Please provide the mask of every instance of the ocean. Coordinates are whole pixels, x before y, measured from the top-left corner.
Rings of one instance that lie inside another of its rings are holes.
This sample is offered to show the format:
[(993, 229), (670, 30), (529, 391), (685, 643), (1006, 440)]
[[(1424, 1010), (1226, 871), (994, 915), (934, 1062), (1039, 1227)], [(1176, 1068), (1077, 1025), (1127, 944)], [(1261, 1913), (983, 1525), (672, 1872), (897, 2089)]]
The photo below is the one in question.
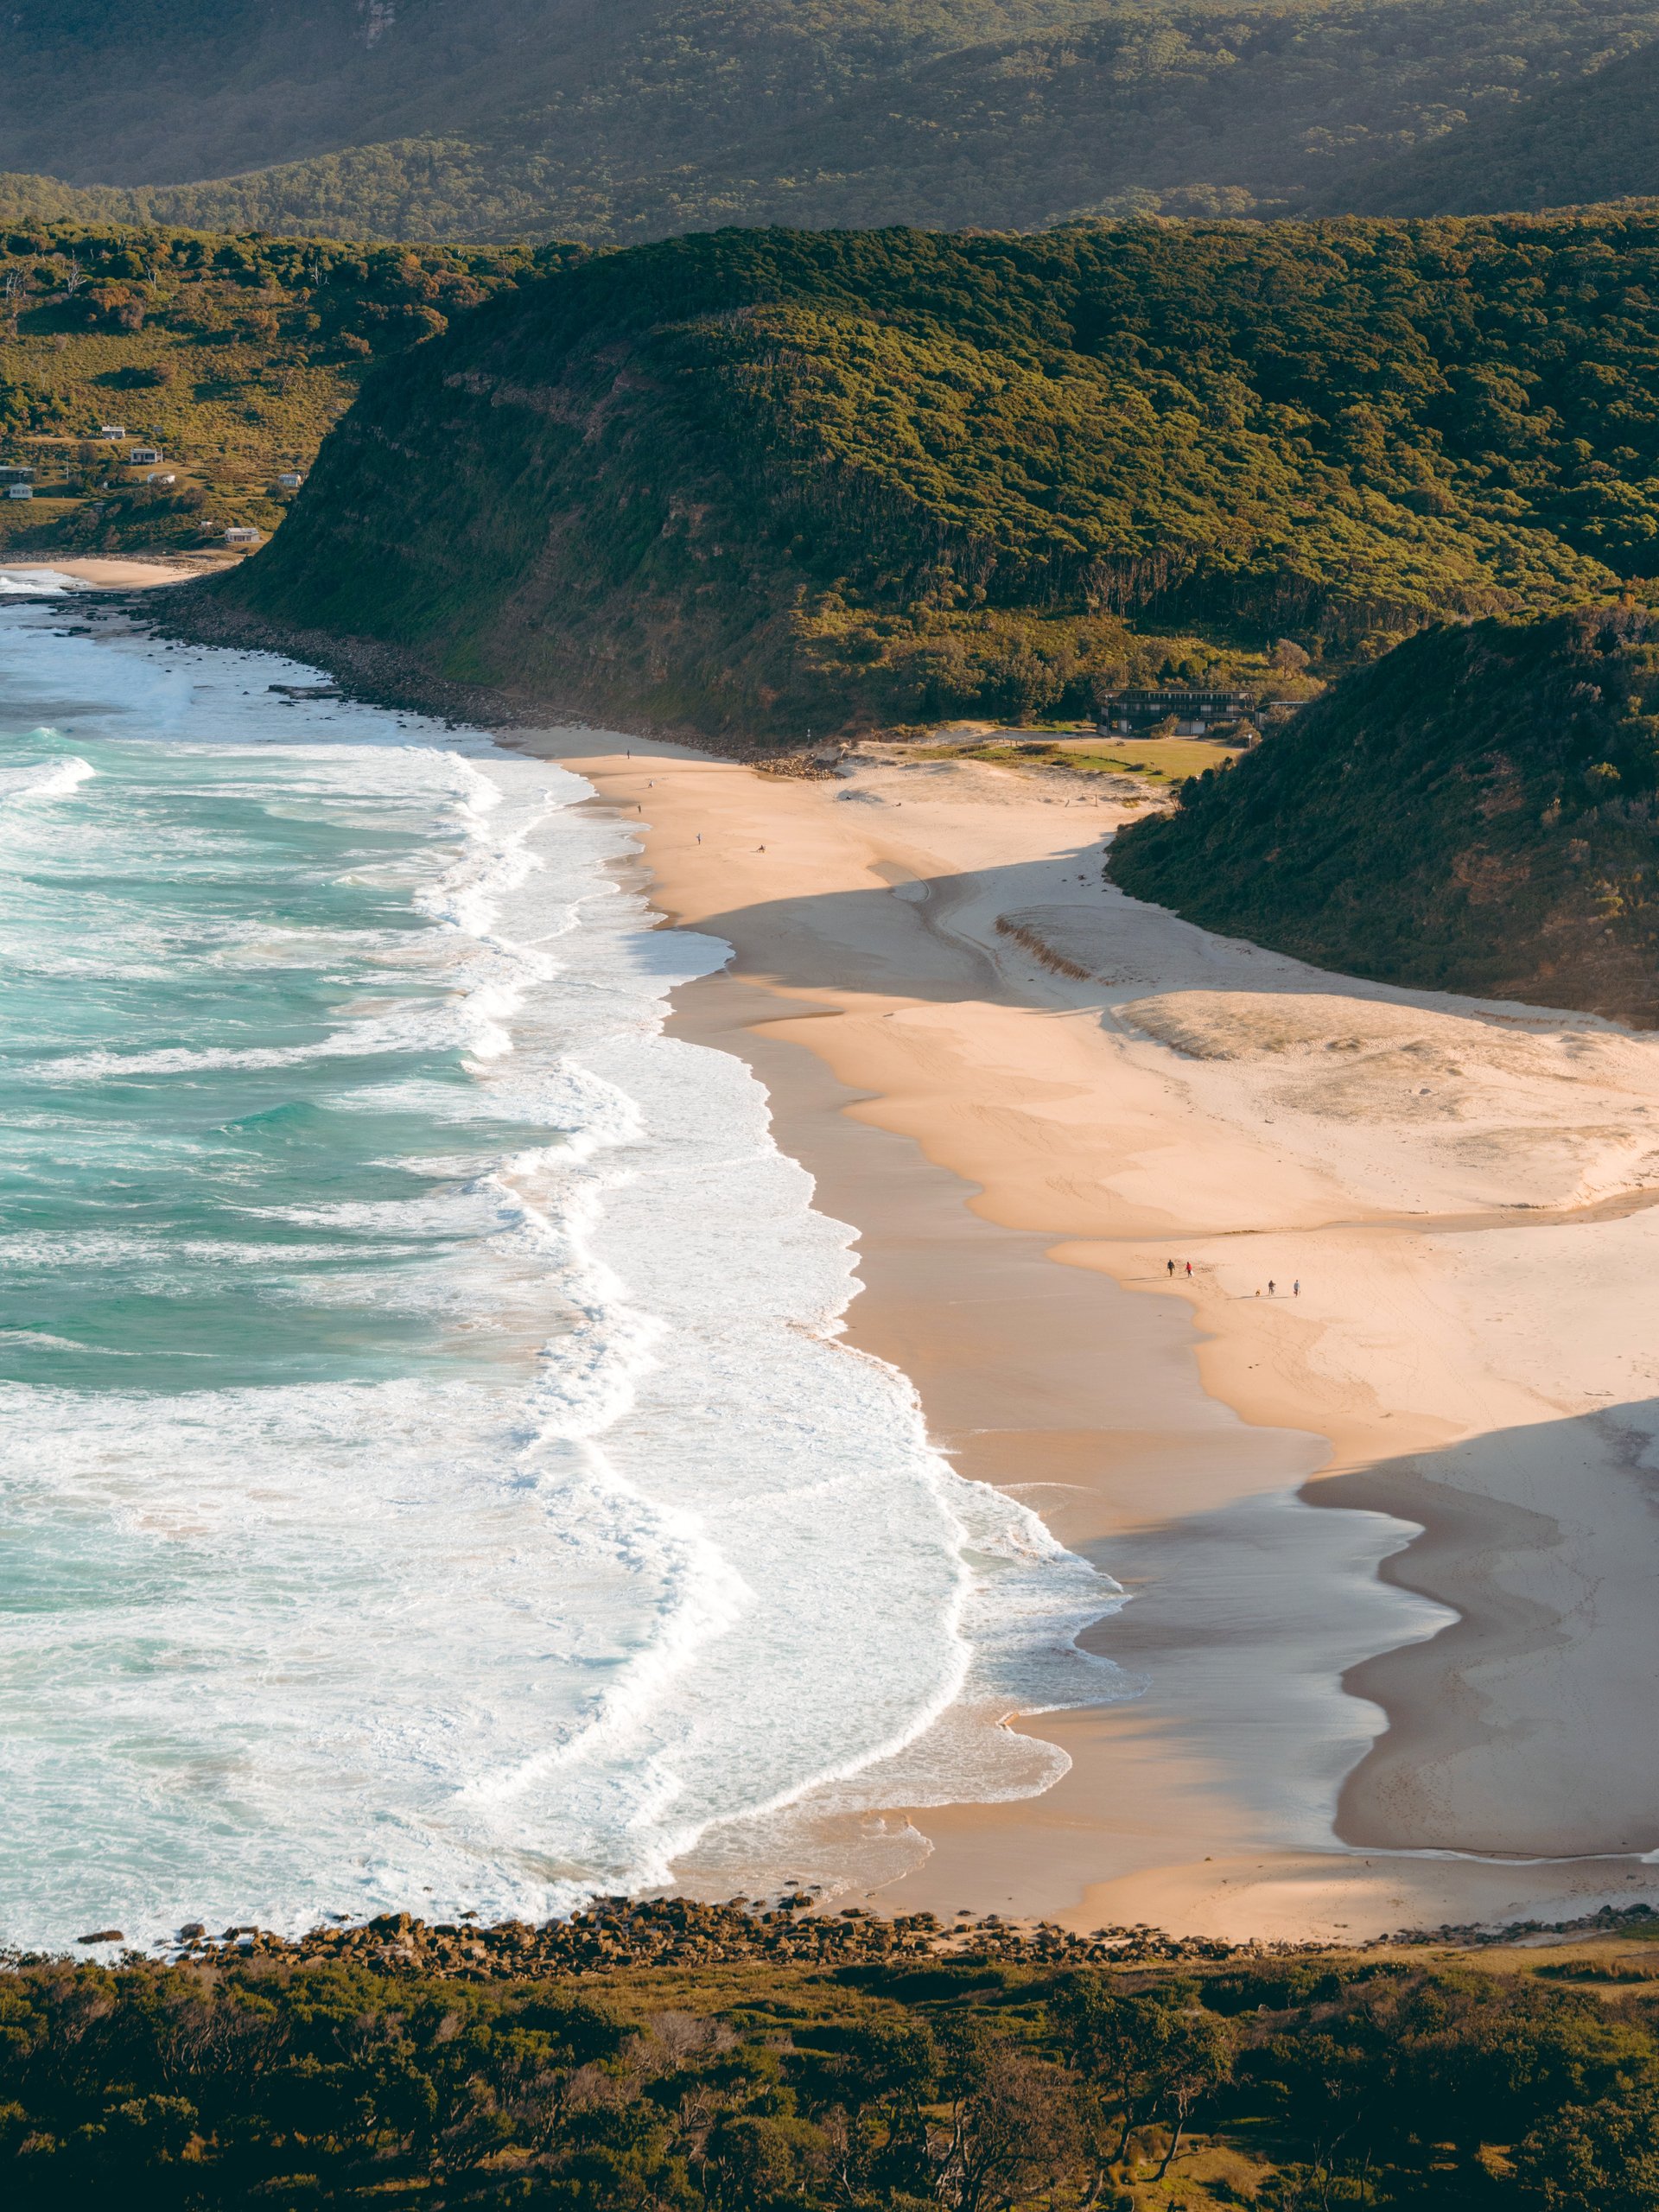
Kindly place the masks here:
[(272, 690), (321, 679), (278, 658), (68, 631), (54, 578), (11, 572), (0, 620), (0, 1943), (59, 1948), (99, 1927), (160, 1947), (188, 1920), (301, 1931), (327, 1915), (552, 1916), (594, 1894), (658, 1888), (692, 1853), (754, 1890), (786, 1874), (830, 1887), (906, 1864), (926, 1846), (879, 1808), (1020, 1795), (1052, 1783), (1065, 1758), (1001, 1718), (1112, 1695), (1116, 1676), (1071, 1640), (1118, 1592), (1012, 1500), (957, 1478), (933, 1449), (906, 1378), (838, 1341), (856, 1280), (853, 1230), (814, 1209), (811, 1179), (773, 1142), (764, 1089), (736, 1059), (662, 1033), (670, 993), (727, 958), (719, 941), (659, 926), (639, 886), (634, 838), (576, 776), (419, 717)]

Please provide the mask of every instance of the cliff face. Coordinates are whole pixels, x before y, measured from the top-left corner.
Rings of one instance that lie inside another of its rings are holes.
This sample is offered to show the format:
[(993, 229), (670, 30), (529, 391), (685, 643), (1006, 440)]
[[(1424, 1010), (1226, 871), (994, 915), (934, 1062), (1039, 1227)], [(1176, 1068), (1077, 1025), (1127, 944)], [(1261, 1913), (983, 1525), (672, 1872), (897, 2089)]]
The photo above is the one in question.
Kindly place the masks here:
[(1211, 928), (1281, 949), (1320, 965), (1389, 982), (1580, 1008), (1655, 1027), (1659, 1022), (1659, 624), (1643, 610), (1592, 609), (1523, 622), (1486, 621), (1426, 632), (1341, 683), (1237, 765), (1186, 785), (1178, 812), (1121, 832), (1109, 859), (1109, 875), (1126, 890)]
[(1280, 635), (1339, 662), (1378, 652), (1434, 618), (1582, 604), (1652, 567), (1659, 524), (1659, 216), (1580, 219), (1077, 229), (1040, 237), (723, 232), (612, 254), (492, 303), (370, 377), (274, 544), (221, 587), (225, 601), (276, 624), (389, 643), (449, 678), (503, 685), (601, 714), (761, 738), (950, 715), (1087, 711), (1099, 683), (1241, 674)]

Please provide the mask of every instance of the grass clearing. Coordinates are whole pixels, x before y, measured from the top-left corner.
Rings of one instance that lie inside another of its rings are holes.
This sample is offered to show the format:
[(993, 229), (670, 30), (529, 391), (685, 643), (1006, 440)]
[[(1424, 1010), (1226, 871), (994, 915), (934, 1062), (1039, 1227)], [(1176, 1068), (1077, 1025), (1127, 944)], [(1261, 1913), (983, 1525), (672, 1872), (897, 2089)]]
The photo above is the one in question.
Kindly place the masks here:
[(1234, 749), (1213, 741), (1195, 739), (1108, 740), (1092, 737), (1058, 737), (1043, 743), (1027, 738), (992, 739), (971, 746), (940, 745), (914, 747), (910, 758), (975, 760), (998, 766), (1024, 768), (1058, 767), (1078, 773), (1125, 775), (1159, 784), (1176, 784), (1208, 768), (1230, 766), (1240, 754)]

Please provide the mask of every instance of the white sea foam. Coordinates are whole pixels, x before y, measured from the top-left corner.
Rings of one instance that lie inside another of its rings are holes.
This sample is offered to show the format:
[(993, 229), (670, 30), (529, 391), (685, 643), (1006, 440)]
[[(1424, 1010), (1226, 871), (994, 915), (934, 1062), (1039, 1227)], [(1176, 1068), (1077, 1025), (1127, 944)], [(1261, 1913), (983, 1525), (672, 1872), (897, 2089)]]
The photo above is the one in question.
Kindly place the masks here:
[[(774, 1145), (764, 1089), (736, 1059), (660, 1033), (668, 992), (726, 957), (715, 940), (661, 931), (611, 865), (631, 849), (626, 830), (576, 807), (588, 786), (467, 734), (354, 706), (276, 706), (266, 687), (307, 673), (272, 658), (57, 638), (24, 613), (0, 623), (0, 693), (105, 762), (79, 817), (38, 848), (41, 912), (53, 911), (52, 853), (107, 868), (124, 831), (111, 797), (122, 773), (167, 799), (148, 816), (151, 864), (172, 883), (236, 884), (202, 828), (212, 799), (345, 837), (329, 896), (365, 896), (358, 921), (282, 920), (217, 900), (209, 938), (189, 905), (105, 940), (110, 1001), (175, 963), (182, 982), (301, 970), (350, 976), (317, 1033), (285, 1042), (155, 1043), (112, 1016), (99, 1045), (25, 1053), (23, 1099), (45, 1084), (68, 1114), (137, 1077), (187, 1103), (203, 1083), (327, 1079), (327, 1110), (377, 1130), (365, 1168), (450, 1160), (449, 1179), (405, 1197), (300, 1189), (278, 1204), (233, 1187), (212, 1235), (120, 1221), (19, 1224), (13, 1268), (94, 1268), (143, 1298), (266, 1273), (265, 1311), (435, 1316), (448, 1334), (395, 1375), (150, 1390), (143, 1375), (0, 1385), (12, 1572), (61, 1594), (11, 1612), (0, 1647), (0, 1717), (9, 1818), (0, 1852), (0, 1937), (60, 1942), (91, 1917), (149, 1940), (188, 1916), (300, 1927), (324, 1910), (550, 1911), (597, 1891), (658, 1885), (693, 1846), (760, 1878), (799, 1861), (827, 1810), (1020, 1794), (1052, 1781), (1064, 1756), (997, 1725), (1007, 1713), (1112, 1695), (1122, 1681), (1071, 1640), (1117, 1593), (1009, 1498), (959, 1478), (932, 1448), (906, 1379), (837, 1340), (855, 1281), (851, 1231), (814, 1209), (810, 1178)], [(353, 851), (349, 841), (426, 807), (435, 830), (419, 851)], [(70, 1330), (11, 1332), (16, 1358), (73, 1357)], [(376, 1116), (431, 1131), (383, 1160)], [(481, 1166), (458, 1145), (493, 1126), (515, 1131)], [(390, 1009), (362, 982), (367, 969), (415, 991)], [(174, 1332), (169, 1357), (218, 1357)]]
[(41, 800), (65, 797), (97, 772), (90, 762), (73, 756), (53, 762), (31, 764), (17, 766), (0, 766), (0, 807), (26, 800)]
[(61, 572), (42, 568), (0, 569), (0, 595), (40, 598), (61, 595), (73, 588), (73, 579)]

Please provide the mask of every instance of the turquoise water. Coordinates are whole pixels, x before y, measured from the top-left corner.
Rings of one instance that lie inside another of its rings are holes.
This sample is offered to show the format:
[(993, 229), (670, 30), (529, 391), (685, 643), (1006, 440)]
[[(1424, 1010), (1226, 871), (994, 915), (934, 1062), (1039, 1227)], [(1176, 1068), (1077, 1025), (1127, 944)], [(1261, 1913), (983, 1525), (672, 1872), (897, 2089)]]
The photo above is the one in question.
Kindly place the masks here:
[(812, 1209), (810, 1179), (772, 1143), (764, 1091), (735, 1060), (661, 1035), (666, 993), (725, 957), (714, 941), (659, 930), (631, 880), (632, 841), (573, 775), (411, 717), (273, 692), (311, 673), (273, 658), (66, 634), (49, 605), (0, 607), (0, 1941), (61, 1944), (92, 1926), (158, 1944), (185, 1918), (302, 1928), (327, 1911), (552, 1912), (590, 1892), (660, 1884), (689, 1851), (754, 1885), (781, 1870), (844, 1875), (824, 1814), (1041, 1787), (1058, 1756), (988, 1725), (1009, 1709), (1101, 1695), (1101, 1673), (1070, 1642), (1110, 1592), (1018, 1507), (957, 1479), (930, 1448), (906, 1379), (836, 1341), (853, 1281), (850, 1232)]
[[(245, 753), (118, 736), (119, 719), (82, 717), (77, 727), (0, 728), (7, 760), (0, 788), (0, 958), (8, 982), (0, 1003), (1, 1201), (13, 1244), (0, 1295), (0, 1378), (92, 1390), (124, 1387), (121, 1361), (141, 1360), (147, 1389), (195, 1389), (303, 1381), (380, 1379), (409, 1367), (464, 1373), (535, 1353), (537, 1335), (496, 1329), (480, 1342), (457, 1327), (444, 1292), (443, 1266), (476, 1226), (439, 1197), (513, 1147), (549, 1140), (546, 1127), (499, 1119), (466, 1069), (467, 1042), (448, 1014), (451, 981), (421, 957), (433, 925), (419, 906), (464, 841), (445, 814), (453, 797), (421, 779), (397, 796), (353, 788), (360, 767), (350, 753), (320, 761), (274, 741)], [(351, 1220), (307, 1215), (349, 1199)]]

